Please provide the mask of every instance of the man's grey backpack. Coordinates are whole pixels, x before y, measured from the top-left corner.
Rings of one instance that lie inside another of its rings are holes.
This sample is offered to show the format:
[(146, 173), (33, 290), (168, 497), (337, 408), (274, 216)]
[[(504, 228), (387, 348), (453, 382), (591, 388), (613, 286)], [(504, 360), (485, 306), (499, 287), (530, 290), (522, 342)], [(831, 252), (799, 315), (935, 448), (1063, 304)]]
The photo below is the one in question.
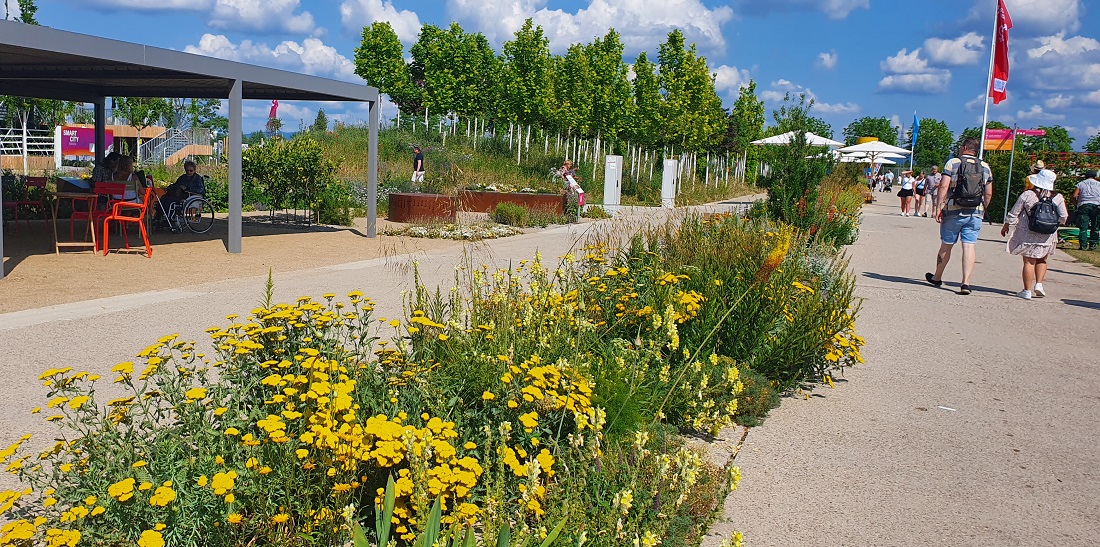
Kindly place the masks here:
[(1053, 202), (1051, 194), (1037, 192), (1040, 200), (1030, 210), (1027, 214), (1029, 221), (1028, 226), (1030, 231), (1042, 234), (1052, 234), (1056, 232), (1058, 228), (1060, 218), (1056, 207)]
[(962, 207), (977, 207), (983, 205), (985, 190), (984, 169), (981, 163), (977, 158), (970, 156), (960, 156), (961, 162), (956, 171), (954, 189), (951, 197), (956, 205)]

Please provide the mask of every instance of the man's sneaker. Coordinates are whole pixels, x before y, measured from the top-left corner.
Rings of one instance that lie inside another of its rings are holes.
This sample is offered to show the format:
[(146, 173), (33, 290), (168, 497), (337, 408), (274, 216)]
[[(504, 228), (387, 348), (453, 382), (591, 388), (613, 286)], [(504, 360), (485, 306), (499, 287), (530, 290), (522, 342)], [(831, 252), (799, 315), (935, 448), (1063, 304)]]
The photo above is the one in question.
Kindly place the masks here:
[(971, 290), (969, 285), (967, 284), (961, 284), (959, 290), (959, 294), (962, 295), (969, 295), (971, 294)]
[(1033, 293), (1035, 298), (1041, 298), (1046, 296), (1042, 283), (1037, 283), (1034, 287)]
[(938, 287), (942, 286), (942, 280), (934, 280), (934, 273), (926, 273), (925, 275), (926, 281), (934, 286)]
[(1019, 298), (1026, 299), (1032, 299), (1032, 292), (1029, 290), (1023, 290), (1019, 292), (1018, 291), (1017, 295)]

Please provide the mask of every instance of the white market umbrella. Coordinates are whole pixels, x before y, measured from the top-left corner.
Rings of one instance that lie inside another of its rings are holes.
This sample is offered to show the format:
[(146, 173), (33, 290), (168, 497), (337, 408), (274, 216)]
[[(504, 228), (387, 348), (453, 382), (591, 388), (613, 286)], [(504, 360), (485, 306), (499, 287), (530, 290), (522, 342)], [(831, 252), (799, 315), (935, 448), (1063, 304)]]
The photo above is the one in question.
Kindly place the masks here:
[[(788, 145), (796, 135), (795, 131), (785, 133), (750, 142), (751, 144), (758, 145)], [(811, 132), (806, 132), (805, 136), (807, 143), (813, 146), (821, 146), (835, 148), (843, 146), (843, 143), (817, 135)]]
[[(839, 161), (843, 163), (872, 163), (872, 159), (868, 157), (854, 156), (844, 156)], [(874, 158), (873, 162), (880, 165), (893, 165), (897, 163), (891, 159), (884, 157)]]
[(878, 158), (900, 159), (907, 157), (903, 155), (895, 153), (884, 153), (874, 154), (865, 152), (863, 153), (856, 153), (844, 154), (843, 157), (848, 157), (858, 159), (868, 160), (873, 157)]
[(864, 155), (863, 161), (875, 164), (895, 164), (896, 162), (890, 160), (883, 155), (890, 154), (902, 157), (908, 156), (912, 153), (908, 150), (879, 141), (870, 141), (861, 144), (840, 148), (838, 151), (844, 154), (858, 153)]

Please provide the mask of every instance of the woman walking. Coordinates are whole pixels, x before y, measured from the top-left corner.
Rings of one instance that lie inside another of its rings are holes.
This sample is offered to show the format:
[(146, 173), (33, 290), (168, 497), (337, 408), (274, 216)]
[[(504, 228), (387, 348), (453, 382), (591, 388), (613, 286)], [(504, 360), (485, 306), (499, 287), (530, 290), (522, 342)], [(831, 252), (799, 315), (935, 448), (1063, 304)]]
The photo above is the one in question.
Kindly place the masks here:
[(913, 216), (921, 216), (922, 207), (927, 199), (926, 196), (928, 192), (926, 177), (923, 173), (916, 175), (913, 200), (914, 198), (914, 207), (912, 211)]
[(914, 193), (914, 181), (911, 171), (905, 171), (900, 174), (901, 190), (896, 194), (900, 197), (901, 216), (910, 217), (911, 203)]
[(1047, 296), (1043, 284), (1047, 269), (1047, 259), (1054, 250), (1057, 237), (1057, 229), (1050, 233), (1043, 233), (1032, 231), (1031, 218), (1035, 216), (1037, 206), (1043, 198), (1050, 198), (1057, 212), (1059, 224), (1063, 224), (1068, 218), (1068, 212), (1063, 196), (1054, 192), (1054, 183), (1056, 176), (1053, 171), (1042, 169), (1037, 173), (1029, 176), (1028, 181), (1033, 187), (1023, 192), (1007, 215), (1001, 231), (1002, 236), (1008, 235), (1010, 225), (1015, 226), (1007, 245), (1008, 252), (1022, 257), (1023, 263), (1022, 273), (1023, 289), (1016, 295), (1023, 299), (1039, 298)]

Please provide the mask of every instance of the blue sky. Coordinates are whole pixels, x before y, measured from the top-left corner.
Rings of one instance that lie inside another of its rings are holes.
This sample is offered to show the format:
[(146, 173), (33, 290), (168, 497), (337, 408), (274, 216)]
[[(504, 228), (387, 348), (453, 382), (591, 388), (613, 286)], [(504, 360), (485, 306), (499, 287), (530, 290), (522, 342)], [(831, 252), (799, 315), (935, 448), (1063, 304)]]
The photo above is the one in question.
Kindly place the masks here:
[[(944, 119), (954, 132), (980, 124), (995, 0), (726, 0), (38, 0), (40, 23), (56, 28), (271, 66), (357, 82), (351, 62), (363, 26), (377, 20), (390, 21), (408, 48), (423, 23), (444, 26), (456, 20), (469, 32), (484, 32), (496, 49), (530, 16), (545, 28), (555, 52), (562, 53), (570, 43), (589, 41), (613, 26), (623, 36), (630, 63), (641, 49), (653, 53), (670, 30), (679, 27), (709, 61), (720, 94), (730, 107), (740, 86), (754, 78), (769, 109), (776, 107), (784, 92), (806, 92), (816, 99), (815, 114), (830, 123), (837, 134), (853, 119), (863, 116), (887, 116), (908, 127), (914, 115)], [(1100, 128), (1100, 16), (1082, 0), (1005, 0), (1015, 24), (1011, 34), (1012, 67), (1008, 100), (991, 108), (991, 118), (1023, 127), (1059, 124), (1068, 127), (1078, 149)], [(365, 108), (355, 105), (283, 102), (279, 114), (288, 130), (312, 121), (319, 106), (331, 117), (355, 123), (366, 118)], [(246, 107), (245, 130), (261, 128), (267, 115), (268, 103), (250, 102)]]

